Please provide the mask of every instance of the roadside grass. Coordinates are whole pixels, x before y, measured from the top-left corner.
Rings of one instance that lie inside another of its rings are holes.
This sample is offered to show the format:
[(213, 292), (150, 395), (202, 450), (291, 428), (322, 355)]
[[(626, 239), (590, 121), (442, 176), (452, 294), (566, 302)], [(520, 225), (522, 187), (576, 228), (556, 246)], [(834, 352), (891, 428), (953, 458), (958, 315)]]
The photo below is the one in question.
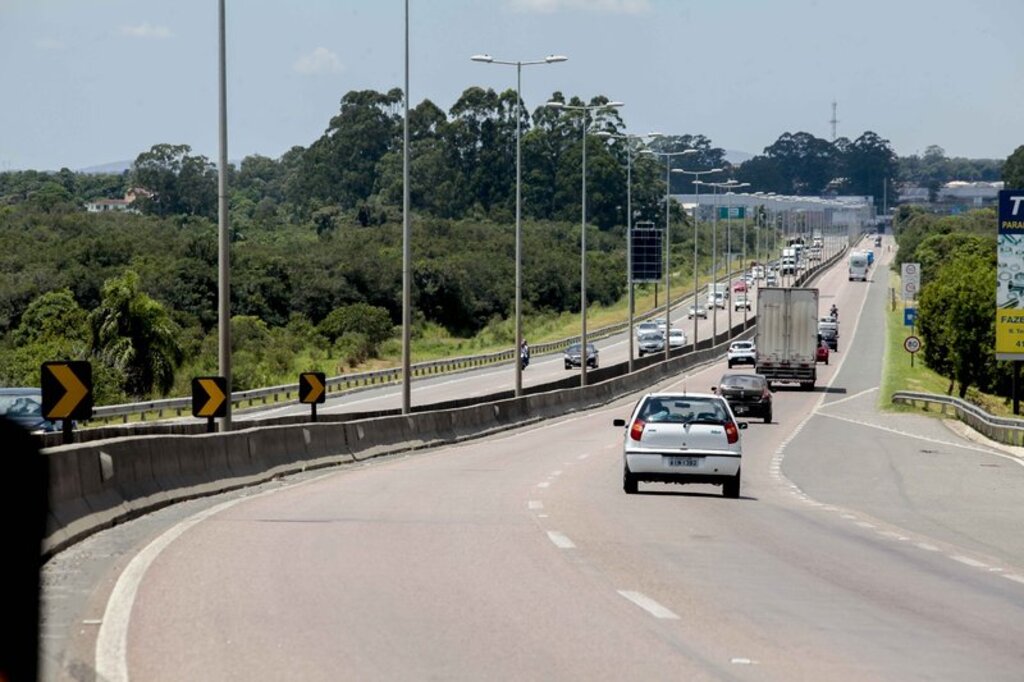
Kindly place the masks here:
[[(924, 363), (920, 353), (916, 355), (912, 367), (909, 353), (904, 348), (904, 341), (911, 333), (911, 328), (904, 326), (903, 309), (898, 301), (894, 307), (887, 302), (886, 321), (886, 342), (879, 402), (880, 409), (896, 412), (910, 412), (942, 417), (940, 412), (907, 405), (893, 405), (892, 393), (901, 390), (949, 395), (950, 381), (927, 367)], [(1013, 417), (1012, 406), (1007, 398), (983, 393), (971, 387), (965, 399), (993, 415)], [(895, 291), (900, 291), (900, 277), (896, 272), (890, 272), (889, 286)]]

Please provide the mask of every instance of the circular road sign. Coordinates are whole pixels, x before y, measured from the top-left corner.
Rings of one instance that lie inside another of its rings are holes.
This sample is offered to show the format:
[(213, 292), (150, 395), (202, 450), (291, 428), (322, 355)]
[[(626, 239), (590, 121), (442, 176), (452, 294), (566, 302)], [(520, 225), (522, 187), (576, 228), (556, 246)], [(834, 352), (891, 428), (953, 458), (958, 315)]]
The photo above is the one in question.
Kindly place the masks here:
[(915, 275), (917, 271), (916, 264), (912, 263), (906, 263), (906, 274), (911, 275)]
[(908, 336), (904, 342), (904, 346), (905, 350), (911, 353), (915, 353), (919, 351), (921, 347), (921, 342), (919, 338), (915, 336)]

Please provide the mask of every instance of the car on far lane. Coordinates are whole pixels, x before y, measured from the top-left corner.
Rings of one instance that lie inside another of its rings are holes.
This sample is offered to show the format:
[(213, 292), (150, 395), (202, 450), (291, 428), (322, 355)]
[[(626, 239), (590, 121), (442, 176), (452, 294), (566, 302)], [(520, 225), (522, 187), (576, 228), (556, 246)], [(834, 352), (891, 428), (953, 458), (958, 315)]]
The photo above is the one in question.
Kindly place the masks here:
[(672, 328), (669, 333), (669, 345), (670, 349), (683, 348), (687, 343), (687, 338), (684, 331), (678, 328)]
[(738, 294), (734, 299), (733, 306), (735, 311), (739, 311), (743, 309), (751, 310), (751, 303), (748, 297), (744, 294)]
[[(566, 348), (564, 355), (564, 365), (567, 370), (581, 366), (582, 356), (581, 344), (577, 342), (572, 344)], [(587, 343), (587, 357), (586, 361), (589, 368), (598, 369), (598, 351), (596, 347), (593, 343)]]
[(748, 287), (746, 280), (738, 280), (733, 283), (732, 290), (735, 293), (745, 293)]
[(639, 323), (636, 327), (636, 331), (635, 334), (638, 339), (646, 334), (655, 333), (660, 333), (657, 324), (652, 321), (647, 321)]
[(708, 315), (707, 311), (703, 306), (697, 305), (691, 305), (689, 308), (687, 318), (692, 320), (695, 316), (699, 318), (707, 319)]
[(829, 357), (830, 351), (828, 343), (824, 339), (819, 337), (819, 344), (817, 348), (816, 362), (820, 363), (829, 364)]
[(42, 389), (31, 387), (5, 387), (0, 389), (0, 415), (28, 430), (34, 432), (42, 431), (47, 432), (61, 431), (63, 422), (60, 420), (50, 421), (43, 416), (42, 407)]
[(639, 482), (692, 483), (707, 483), (722, 486), (724, 497), (735, 498), (740, 496), (742, 447), (740, 431), (748, 428), (747, 422), (738, 422), (725, 399), (713, 394), (685, 393), (654, 393), (646, 395), (636, 404), (629, 419), (614, 419), (613, 426), (624, 427), (623, 446), (623, 488), (626, 494), (637, 494)]
[(735, 341), (731, 343), (727, 353), (727, 363), (730, 370), (734, 365), (741, 364), (745, 364), (756, 365), (756, 348), (754, 342), (750, 341)]
[(659, 353), (664, 351), (664, 337), (659, 333), (655, 331), (649, 332), (640, 336), (637, 343), (639, 356), (642, 357), (647, 354)]

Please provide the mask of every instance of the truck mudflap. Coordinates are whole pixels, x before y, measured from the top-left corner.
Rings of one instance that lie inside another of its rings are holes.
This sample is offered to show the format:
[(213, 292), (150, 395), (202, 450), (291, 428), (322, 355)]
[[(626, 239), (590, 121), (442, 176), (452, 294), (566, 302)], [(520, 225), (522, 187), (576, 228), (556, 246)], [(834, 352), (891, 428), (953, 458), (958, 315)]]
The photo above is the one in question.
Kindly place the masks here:
[(764, 376), (770, 385), (776, 382), (788, 382), (799, 383), (802, 389), (807, 390), (811, 390), (815, 386), (816, 380), (816, 369), (811, 367), (773, 366), (755, 365), (755, 370), (756, 373)]

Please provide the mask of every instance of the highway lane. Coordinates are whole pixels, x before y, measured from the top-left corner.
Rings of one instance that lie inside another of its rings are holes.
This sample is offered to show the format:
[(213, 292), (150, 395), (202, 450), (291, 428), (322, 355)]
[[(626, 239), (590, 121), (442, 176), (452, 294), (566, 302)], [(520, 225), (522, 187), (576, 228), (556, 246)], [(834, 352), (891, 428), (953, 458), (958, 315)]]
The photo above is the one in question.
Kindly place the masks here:
[[(414, 379), (411, 394), (412, 405), (424, 405), (462, 398), (486, 395), (503, 390), (511, 390), (514, 384), (514, 368), (509, 362), (455, 373)], [(343, 394), (330, 394), (327, 403), (318, 407), (319, 414), (397, 409), (401, 407), (401, 393), (399, 384), (390, 384)], [(523, 385), (527, 387), (556, 381), (574, 373), (579, 376), (579, 369), (565, 370), (562, 353), (534, 355), (529, 366), (523, 373)], [(628, 338), (625, 332), (595, 341), (599, 351), (599, 365), (604, 366), (624, 362), (628, 359)], [(237, 411), (235, 417), (239, 421), (253, 420), (279, 416), (309, 414), (309, 407), (293, 402), (271, 407), (259, 407)], [(719, 333), (729, 328), (730, 309), (716, 309), (705, 319), (698, 319), (698, 339), (702, 340), (710, 337), (715, 329)], [(673, 308), (670, 324), (685, 331), (689, 343), (693, 338), (693, 320), (686, 317), (690, 304), (689, 300)], [(749, 294), (751, 302), (750, 316), (756, 312), (756, 286)], [(743, 320), (743, 311), (731, 310), (731, 318), (734, 325)], [(828, 249), (839, 249), (840, 243), (836, 240), (830, 240)], [(703, 305), (706, 289), (700, 289), (699, 298)], [(845, 264), (839, 263), (834, 267), (845, 271)]]
[[(716, 487), (640, 484), (644, 494), (628, 497), (621, 492), (621, 431), (610, 427), (612, 417), (625, 415), (634, 400), (483, 440), (412, 456), (387, 458), (270, 489), (269, 494), (210, 502), (184, 526), (148, 527), (97, 580), (90, 603), (106, 605), (99, 632), (126, 625), (127, 657), (99, 656), (103, 672), (127, 670), (133, 679), (641, 679), (860, 680), (956, 679), (1019, 680), (1024, 657), (1024, 555), (1018, 546), (1024, 469), (954, 436), (934, 420), (904, 415), (871, 416), (871, 394), (880, 366), (869, 364), (880, 321), (875, 305), (880, 284), (852, 284), (838, 271), (821, 282), (823, 294), (838, 300), (844, 324), (842, 362), (820, 368), (828, 390), (776, 392), (775, 424), (752, 424), (744, 434), (744, 498), (726, 501)], [(129, 558), (167, 531), (173, 535), (143, 571), (121, 572)], [(711, 385), (725, 368), (718, 363), (670, 384)], [(124, 575), (135, 575), (134, 596), (113, 609), (110, 588), (123, 599)], [(86, 652), (94, 646), (96, 630), (84, 627), (70, 650)], [(941, 439), (948, 456), (920, 456), (921, 444)], [(880, 430), (876, 420), (909, 436)], [(846, 448), (866, 444), (859, 455)]]

